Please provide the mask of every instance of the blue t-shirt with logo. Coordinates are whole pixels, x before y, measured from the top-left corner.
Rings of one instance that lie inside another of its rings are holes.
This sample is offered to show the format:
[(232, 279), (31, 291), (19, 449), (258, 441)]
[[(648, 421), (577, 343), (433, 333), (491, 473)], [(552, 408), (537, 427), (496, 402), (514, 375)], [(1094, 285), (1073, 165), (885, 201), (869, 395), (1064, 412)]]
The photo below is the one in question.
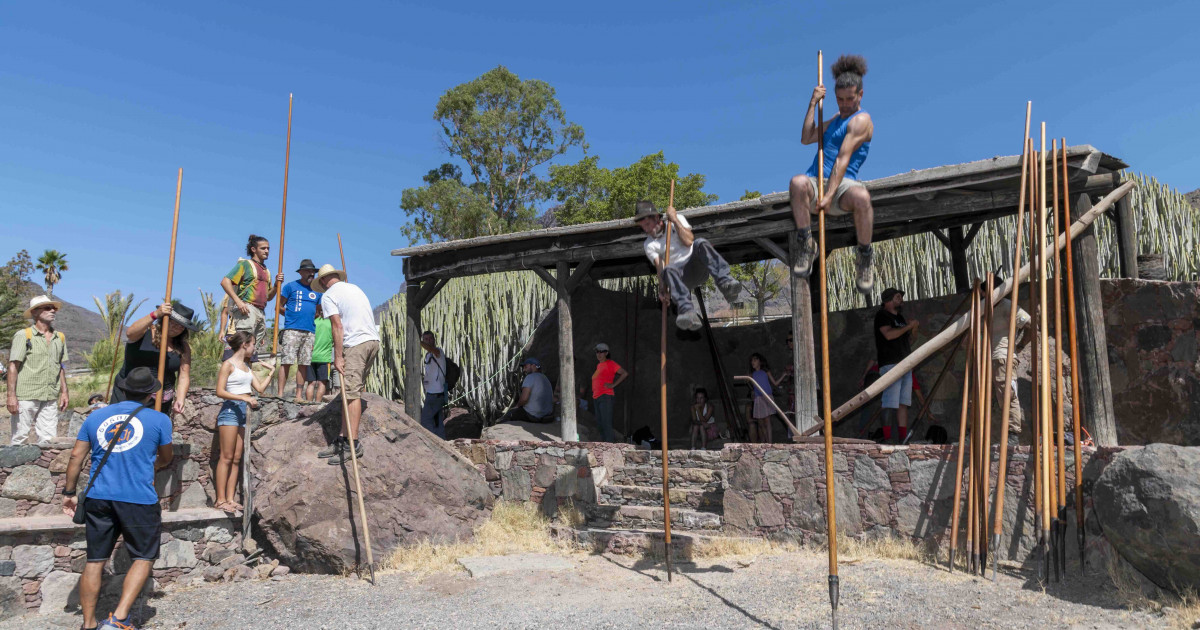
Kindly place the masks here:
[(315, 328), (314, 322), (316, 305), (320, 303), (323, 293), (316, 292), (312, 287), (306, 286), (299, 281), (293, 281), (283, 286), (283, 295), (286, 300), (284, 329), (314, 332)]
[[(76, 440), (89, 442), (91, 446), (90, 478), (94, 478), (96, 482), (86, 497), (146, 505), (158, 503), (159, 498), (154, 485), (155, 473), (154, 468), (158, 446), (172, 443), (172, 425), (168, 416), (149, 407), (139, 411), (120, 437), (116, 436), (117, 431), (128, 415), (139, 407), (141, 403), (124, 401), (94, 411), (85, 419)], [(95, 475), (96, 467), (105, 454), (110, 439), (117, 437), (118, 441), (99, 476)]]

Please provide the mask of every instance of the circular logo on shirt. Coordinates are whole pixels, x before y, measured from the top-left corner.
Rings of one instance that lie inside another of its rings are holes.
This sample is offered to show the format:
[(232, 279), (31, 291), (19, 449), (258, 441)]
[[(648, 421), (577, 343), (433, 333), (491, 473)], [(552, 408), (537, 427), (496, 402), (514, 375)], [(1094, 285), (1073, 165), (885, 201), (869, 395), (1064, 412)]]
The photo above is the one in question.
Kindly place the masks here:
[(311, 292), (308, 294), (308, 298), (311, 300), (315, 300), (316, 298), (317, 297), (315, 292)]
[(120, 436), (116, 433), (129, 414), (118, 414), (110, 417), (103, 421), (97, 430), (96, 435), (97, 441), (102, 449), (107, 449), (110, 440), (115, 438), (117, 442), (113, 449), (114, 453), (123, 452), (134, 448), (141, 440), (143, 436), (143, 426), (140, 420), (136, 417), (131, 420)]

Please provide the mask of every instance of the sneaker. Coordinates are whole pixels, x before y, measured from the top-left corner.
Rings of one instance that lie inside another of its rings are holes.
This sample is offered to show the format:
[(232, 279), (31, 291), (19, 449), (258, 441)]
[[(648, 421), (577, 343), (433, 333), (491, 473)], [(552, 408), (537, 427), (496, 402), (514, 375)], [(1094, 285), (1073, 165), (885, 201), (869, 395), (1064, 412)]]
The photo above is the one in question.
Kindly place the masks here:
[(679, 314), (676, 321), (677, 327), (683, 330), (694, 331), (698, 330), (704, 325), (698, 313), (694, 310)]
[(874, 285), (873, 262), (873, 249), (869, 244), (865, 249), (860, 246), (856, 247), (855, 263), (856, 271), (856, 285), (858, 290), (865, 295), (870, 296)]
[(793, 275), (800, 278), (806, 278), (810, 276), (817, 251), (817, 245), (814, 238), (810, 235), (803, 244), (798, 253), (797, 259), (792, 268)]
[(343, 437), (337, 437), (329, 447), (318, 452), (318, 458), (329, 458), (339, 454), (345, 449), (344, 445), (345, 441)]
[(718, 284), (718, 288), (727, 302), (732, 306), (742, 303), (741, 297), (743, 290), (741, 283), (734, 279), (730, 278), (725, 282)]
[(108, 618), (102, 622), (97, 626), (97, 630), (137, 630), (137, 628), (132, 624), (128, 618), (123, 622), (116, 619), (111, 613)]

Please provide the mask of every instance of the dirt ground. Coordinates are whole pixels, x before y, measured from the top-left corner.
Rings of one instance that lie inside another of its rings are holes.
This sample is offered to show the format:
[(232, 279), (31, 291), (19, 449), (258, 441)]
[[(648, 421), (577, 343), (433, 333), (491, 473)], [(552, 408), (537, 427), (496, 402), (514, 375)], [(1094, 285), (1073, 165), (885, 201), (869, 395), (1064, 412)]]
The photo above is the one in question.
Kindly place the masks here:
[[(351, 577), (289, 576), (283, 580), (174, 588), (150, 600), (138, 613), (144, 628), (571, 628), (826, 628), (830, 617), (825, 556), (807, 551), (761, 556), (739, 556), (678, 565), (672, 581), (667, 583), (664, 565), (655, 559), (624, 556), (570, 554), (573, 569), (559, 572), (529, 571), (475, 579), (460, 571), (423, 576), (404, 572), (381, 573), (377, 587)], [(841, 564), (840, 628), (936, 628), (977, 630), (983, 628), (1121, 628), (1190, 627), (1169, 613), (1127, 610), (1107, 575), (1098, 571), (1041, 589), (1028, 575), (1002, 570), (997, 584), (912, 560), (852, 559)], [(79, 627), (78, 615), (53, 618), (32, 616), (0, 622), (0, 630)]]

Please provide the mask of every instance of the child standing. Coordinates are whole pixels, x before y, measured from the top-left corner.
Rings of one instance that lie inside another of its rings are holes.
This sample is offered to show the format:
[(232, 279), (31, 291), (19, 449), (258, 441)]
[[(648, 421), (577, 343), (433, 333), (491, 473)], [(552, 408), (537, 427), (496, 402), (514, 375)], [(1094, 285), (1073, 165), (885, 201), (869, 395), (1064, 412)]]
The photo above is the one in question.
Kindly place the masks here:
[(695, 449), (696, 439), (700, 438), (702, 449), (706, 450), (710, 432), (715, 428), (715, 420), (712, 407), (709, 403), (706, 388), (696, 388), (694, 396), (694, 402), (691, 408), (691, 449)]
[(772, 381), (775, 380), (769, 372), (769, 366), (765, 358), (760, 353), (753, 353), (750, 358), (750, 366), (751, 376), (761, 389), (754, 388), (752, 401), (751, 420), (749, 424), (750, 442), (771, 443), (772, 439), (771, 417), (776, 414), (769, 397), (773, 396)]
[(219, 397), (225, 400), (217, 416), (217, 424), (220, 453), (215, 472), (216, 508), (233, 514), (244, 507), (232, 500), (236, 490), (244, 444), (247, 408), (258, 409), (259, 402), (252, 392), (262, 393), (270, 383), (275, 370), (274, 364), (266, 377), (260, 380), (254, 377), (249, 359), (255, 353), (255, 337), (250, 331), (238, 331), (229, 336), (229, 341), (234, 354), (222, 364), (219, 371), (216, 390)]
[(324, 317), (322, 308), (318, 302), (316, 307), (314, 324), (315, 328), (315, 334), (311, 361), (308, 367), (306, 390), (306, 397), (308, 402), (321, 402), (328, 390), (329, 370), (329, 364), (332, 360), (332, 337), (331, 322)]

